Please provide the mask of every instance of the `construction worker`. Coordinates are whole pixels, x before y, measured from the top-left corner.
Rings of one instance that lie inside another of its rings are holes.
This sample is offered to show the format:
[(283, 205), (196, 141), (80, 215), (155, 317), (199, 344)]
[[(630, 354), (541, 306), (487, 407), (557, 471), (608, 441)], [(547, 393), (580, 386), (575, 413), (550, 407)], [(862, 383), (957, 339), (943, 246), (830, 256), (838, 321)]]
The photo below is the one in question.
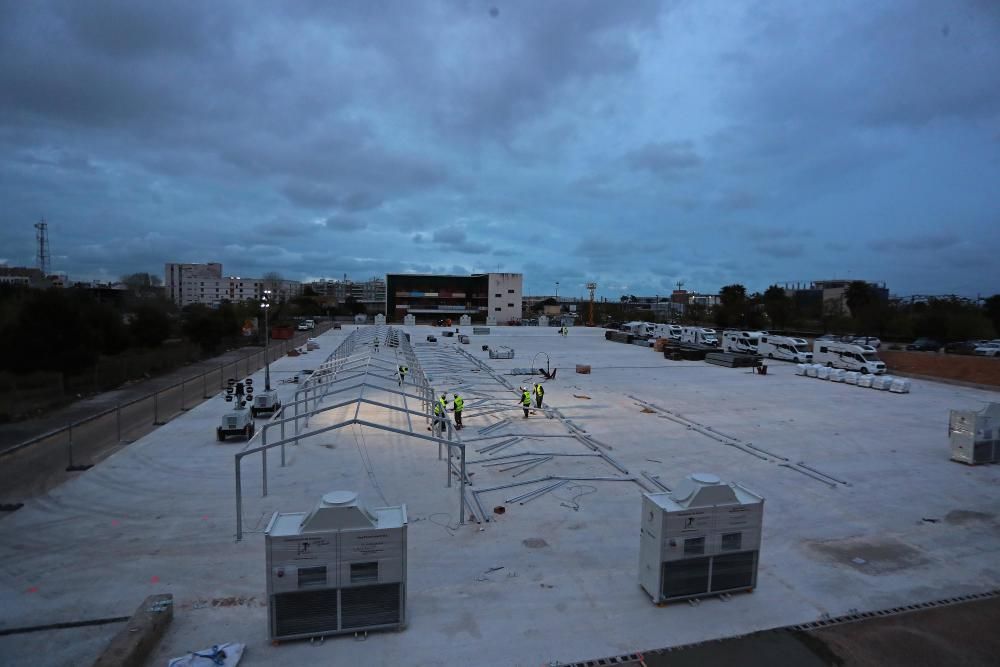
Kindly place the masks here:
[(379, 339), (376, 337), (373, 342), (374, 350), (375, 354), (379, 352)]
[(459, 430), (463, 428), (462, 419), (462, 415), (464, 407), (464, 401), (458, 393), (453, 394), (453, 409), (455, 418), (456, 428)]
[(399, 387), (405, 382), (405, 376), (408, 371), (408, 367), (404, 365), (398, 365)]
[[(445, 412), (447, 408), (446, 403), (446, 395), (442, 394), (440, 398), (435, 401), (433, 411), (433, 434), (439, 437), (443, 431), (444, 428)], [(432, 430), (430, 427), (428, 430)]]
[(534, 383), (534, 391), (536, 403), (536, 407), (540, 409), (542, 408), (543, 399), (544, 395), (544, 389), (541, 383)]
[(531, 406), (531, 394), (527, 388), (522, 387), (522, 394), (520, 398), (520, 402), (523, 409), (524, 414), (524, 418), (528, 418), (529, 414), (529, 410)]

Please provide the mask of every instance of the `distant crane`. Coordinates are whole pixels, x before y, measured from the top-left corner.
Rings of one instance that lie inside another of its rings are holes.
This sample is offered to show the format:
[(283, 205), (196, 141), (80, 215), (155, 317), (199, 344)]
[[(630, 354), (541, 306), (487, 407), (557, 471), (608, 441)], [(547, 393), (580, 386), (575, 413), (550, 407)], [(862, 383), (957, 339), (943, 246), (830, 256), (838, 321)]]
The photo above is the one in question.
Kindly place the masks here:
[(586, 286), (589, 292), (589, 301), (587, 326), (594, 326), (594, 306), (595, 294), (597, 287), (597, 282), (588, 282)]
[(36, 261), (37, 267), (45, 278), (50, 274), (50, 253), (47, 228), (47, 223), (43, 220), (34, 224), (36, 230), (37, 252)]

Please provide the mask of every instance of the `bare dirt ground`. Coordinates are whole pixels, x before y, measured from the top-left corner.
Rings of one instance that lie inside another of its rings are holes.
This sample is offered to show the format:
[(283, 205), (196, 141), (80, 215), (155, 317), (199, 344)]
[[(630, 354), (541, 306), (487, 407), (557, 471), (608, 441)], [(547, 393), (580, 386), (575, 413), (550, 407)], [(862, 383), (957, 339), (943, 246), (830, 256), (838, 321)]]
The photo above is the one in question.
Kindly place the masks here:
[(811, 631), (776, 630), (669, 651), (646, 652), (643, 659), (647, 667), (679, 667), (723, 664), (759, 667), (784, 664), (805, 666), (841, 665), (849, 667), (879, 667), (889, 665), (925, 666), (952, 665), (979, 666), (996, 665), (1000, 649), (1000, 636), (994, 631), (1000, 621), (1000, 597), (836, 625)]
[(903, 373), (992, 386), (1000, 386), (1000, 358), (993, 358), (926, 352), (880, 350), (879, 355), (887, 365), (890, 373)]

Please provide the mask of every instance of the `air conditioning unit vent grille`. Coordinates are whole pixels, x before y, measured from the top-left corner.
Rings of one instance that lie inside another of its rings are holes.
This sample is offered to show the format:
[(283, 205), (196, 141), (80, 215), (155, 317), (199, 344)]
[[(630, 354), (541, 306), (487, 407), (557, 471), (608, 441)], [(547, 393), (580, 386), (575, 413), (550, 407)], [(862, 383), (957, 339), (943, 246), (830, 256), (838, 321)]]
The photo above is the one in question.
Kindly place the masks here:
[(346, 630), (356, 628), (396, 624), (400, 622), (400, 584), (385, 584), (341, 589), (342, 628)]
[(282, 593), (274, 596), (276, 627), (276, 636), (290, 636), (324, 632), (331, 628), (337, 628), (337, 589), (326, 589), (324, 590)]

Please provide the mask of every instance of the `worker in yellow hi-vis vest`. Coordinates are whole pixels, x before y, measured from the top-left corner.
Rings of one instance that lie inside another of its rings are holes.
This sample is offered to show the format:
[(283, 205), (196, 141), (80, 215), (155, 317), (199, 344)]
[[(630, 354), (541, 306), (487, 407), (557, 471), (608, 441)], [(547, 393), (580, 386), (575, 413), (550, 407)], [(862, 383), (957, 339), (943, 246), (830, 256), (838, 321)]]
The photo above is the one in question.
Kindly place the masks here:
[(462, 417), (464, 406), (464, 400), (457, 392), (453, 396), (453, 406), (456, 428), (459, 430), (463, 428)]

